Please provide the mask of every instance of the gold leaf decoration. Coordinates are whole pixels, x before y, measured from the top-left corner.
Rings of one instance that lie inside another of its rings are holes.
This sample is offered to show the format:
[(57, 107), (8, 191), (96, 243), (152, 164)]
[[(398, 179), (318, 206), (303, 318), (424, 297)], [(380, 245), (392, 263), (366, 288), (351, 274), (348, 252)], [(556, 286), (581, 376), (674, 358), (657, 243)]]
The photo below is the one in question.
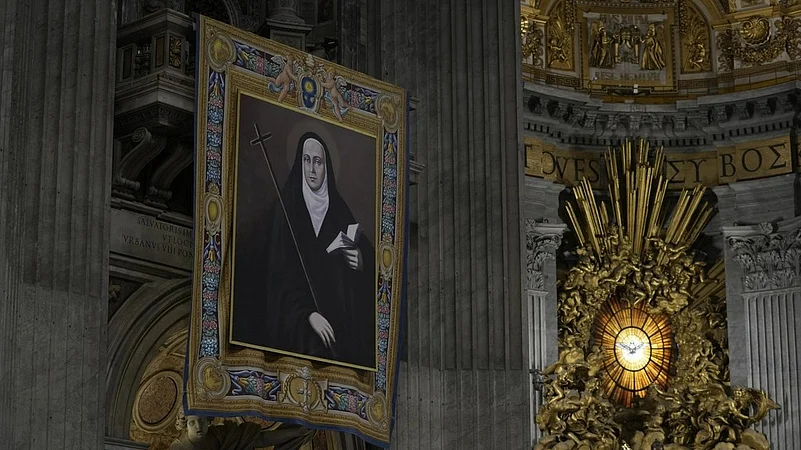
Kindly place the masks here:
[(666, 201), (665, 155), (660, 147), (652, 155), (645, 140), (635, 145), (626, 141), (618, 151), (608, 150), (605, 158), (610, 181), (605, 200), (600, 201), (586, 177), (573, 190), (574, 200), (567, 203), (566, 209), (579, 245), (577, 263), (570, 269), (558, 292), (559, 360), (543, 371), (543, 403), (536, 420), (545, 436), (535, 445), (536, 450), (572, 448), (647, 450), (658, 442), (674, 449), (711, 449), (722, 443), (729, 449), (746, 442), (757, 450), (768, 450), (757, 445), (765, 436), (749, 428), (778, 406), (762, 391), (729, 385), (724, 273), (722, 260), (709, 269), (695, 257), (694, 245), (715, 211), (705, 200), (705, 187), (683, 190), (677, 198)]
[(733, 70), (735, 59), (749, 65), (757, 65), (772, 62), (785, 51), (791, 60), (797, 61), (801, 55), (801, 19), (795, 19), (785, 16), (775, 20), (776, 33), (770, 32), (770, 25), (768, 20), (764, 18), (751, 18), (745, 21), (738, 30), (726, 29), (717, 36), (717, 43), (719, 51), (719, 68), (724, 71)]
[(567, 0), (563, 0), (552, 9), (550, 17), (546, 25), (546, 59), (548, 68), (562, 70), (574, 71), (574, 14), (573, 3)]
[(691, 5), (689, 0), (682, 0), (679, 5), (679, 24), (682, 48), (682, 72), (687, 73), (693, 73), (711, 71), (710, 50), (711, 46), (709, 26), (697, 9)]

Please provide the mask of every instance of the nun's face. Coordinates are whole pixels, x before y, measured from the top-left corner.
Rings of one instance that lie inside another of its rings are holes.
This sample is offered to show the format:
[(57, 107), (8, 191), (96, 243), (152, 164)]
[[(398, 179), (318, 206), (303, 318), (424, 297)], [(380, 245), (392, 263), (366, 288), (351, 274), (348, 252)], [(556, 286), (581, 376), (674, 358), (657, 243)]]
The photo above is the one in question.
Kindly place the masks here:
[(322, 186), (325, 181), (326, 173), (326, 163), (324, 151), (322, 145), (317, 141), (313, 139), (308, 139), (304, 142), (302, 159), (304, 175), (309, 186), (314, 191), (318, 191)]

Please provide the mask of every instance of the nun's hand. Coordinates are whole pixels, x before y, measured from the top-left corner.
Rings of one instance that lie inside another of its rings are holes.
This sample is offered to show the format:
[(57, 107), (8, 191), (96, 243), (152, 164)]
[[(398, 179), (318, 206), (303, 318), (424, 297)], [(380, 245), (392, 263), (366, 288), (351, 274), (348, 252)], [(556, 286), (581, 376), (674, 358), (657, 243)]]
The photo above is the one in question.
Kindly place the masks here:
[(317, 312), (314, 312), (309, 316), (308, 321), (313, 329), (323, 342), (326, 348), (331, 348), (332, 344), (336, 342), (333, 329), (328, 321), (322, 315)]
[(359, 271), (363, 269), (363, 259), (360, 250), (356, 247), (352, 248), (343, 250), (343, 254), (345, 258), (346, 262), (351, 269)]

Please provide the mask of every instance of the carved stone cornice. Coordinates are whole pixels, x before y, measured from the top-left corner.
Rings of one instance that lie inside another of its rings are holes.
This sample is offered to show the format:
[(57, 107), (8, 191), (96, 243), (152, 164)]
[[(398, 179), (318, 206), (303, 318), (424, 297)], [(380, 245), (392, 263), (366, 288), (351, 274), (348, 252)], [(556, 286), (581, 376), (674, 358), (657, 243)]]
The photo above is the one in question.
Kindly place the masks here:
[(528, 136), (548, 139), (553, 142), (581, 144), (583, 148), (606, 149), (610, 141), (637, 134), (647, 138), (653, 144), (674, 148), (705, 146), (711, 148), (719, 143), (734, 143), (732, 136), (750, 136), (755, 139), (761, 133), (769, 134), (785, 129), (790, 130), (801, 117), (801, 82), (790, 82), (776, 86), (744, 92), (710, 95), (691, 100), (678, 101), (674, 104), (647, 105), (608, 103), (578, 92), (568, 92), (558, 88), (536, 85), (527, 82), (523, 91), (524, 127)]
[(566, 226), (562, 224), (555, 225), (546, 223), (539, 223), (531, 219), (526, 219), (526, 253), (527, 289), (541, 291), (545, 291), (545, 279), (543, 271), (543, 265), (546, 260), (555, 260), (556, 251), (561, 244), (562, 239), (562, 235), (566, 228)]
[(775, 290), (801, 286), (801, 218), (796, 218), (782, 225), (767, 223), (751, 226), (725, 227), (724, 232), (727, 236), (726, 241), (729, 248), (733, 253), (733, 259), (739, 263), (743, 270), (743, 292), (751, 292)]
[(115, 136), (118, 137), (130, 135), (138, 128), (143, 127), (154, 129), (170, 129), (179, 134), (186, 134), (191, 135), (192, 131), (192, 124), (193, 116), (191, 112), (168, 105), (156, 103), (124, 114), (118, 115), (115, 119)]

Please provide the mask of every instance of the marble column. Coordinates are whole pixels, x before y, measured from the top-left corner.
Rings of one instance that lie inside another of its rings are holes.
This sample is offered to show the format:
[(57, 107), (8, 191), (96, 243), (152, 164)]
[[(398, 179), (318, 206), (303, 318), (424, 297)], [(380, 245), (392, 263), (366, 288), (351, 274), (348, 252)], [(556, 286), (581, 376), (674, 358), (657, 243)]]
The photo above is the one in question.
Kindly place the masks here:
[[(530, 366), (535, 382), (540, 382), (537, 373), (558, 359), (558, 341), (556, 255), (562, 240), (562, 235), (567, 228), (565, 224), (553, 224), (526, 219), (526, 273), (526, 286), (529, 311), (528, 315), (532, 318), (529, 330)], [(543, 404), (541, 392), (532, 383), (531, 390), (531, 413), (534, 418)], [(538, 439), (542, 434), (532, 420), (533, 436)]]
[(3, 50), (0, 64), (0, 275), (0, 447), (12, 449), (100, 449), (104, 448), (105, 343), (107, 301), (108, 251), (116, 2), (105, 0), (11, 0), (0, 3), (0, 38)]
[(521, 76), (519, 32), (519, 1), (480, 0), (380, 0), (380, 77), (408, 89), (419, 101), (410, 138), (411, 150), (425, 168), (418, 178), (416, 210), (418, 220), (410, 256), (405, 345), (406, 350), (400, 373), (392, 449), (519, 449), (532, 447), (529, 359), (529, 329), (531, 320), (523, 287), (524, 258), (521, 206), (524, 160), (521, 129)]
[(773, 448), (796, 448), (801, 440), (801, 366), (798, 349), (801, 344), (801, 266), (801, 216), (774, 224), (768, 223), (757, 225), (722, 227), (725, 240), (726, 287), (729, 335), (729, 361), (732, 385), (752, 387), (764, 390), (781, 405), (781, 410), (772, 412), (756, 428), (766, 434)]

